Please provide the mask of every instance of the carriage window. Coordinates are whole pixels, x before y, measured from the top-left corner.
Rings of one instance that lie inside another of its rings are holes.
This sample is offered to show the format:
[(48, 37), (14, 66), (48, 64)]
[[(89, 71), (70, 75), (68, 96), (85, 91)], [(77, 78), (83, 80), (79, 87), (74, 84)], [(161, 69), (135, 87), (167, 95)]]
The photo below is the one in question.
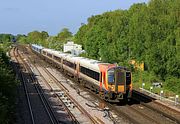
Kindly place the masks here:
[(61, 58), (56, 56), (54, 56), (54, 59), (60, 62), (61, 62)]
[(63, 60), (63, 64), (64, 64), (69, 67), (75, 69), (76, 69), (76, 64), (68, 61), (67, 60)]
[(84, 67), (82, 66), (80, 66), (80, 72), (81, 72), (86, 75), (98, 81), (99, 81), (99, 76), (101, 75), (99, 73), (92, 70)]
[(51, 59), (52, 58), (52, 54), (48, 53), (47, 52), (47, 57), (48, 55)]
[(47, 52), (43, 51), (43, 54), (46, 55), (46, 53)]

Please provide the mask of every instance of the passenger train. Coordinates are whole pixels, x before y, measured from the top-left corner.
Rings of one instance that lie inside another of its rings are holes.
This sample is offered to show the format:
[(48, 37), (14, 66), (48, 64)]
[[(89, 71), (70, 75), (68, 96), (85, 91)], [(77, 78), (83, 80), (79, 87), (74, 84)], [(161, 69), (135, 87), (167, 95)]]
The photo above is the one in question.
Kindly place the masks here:
[(116, 64), (104, 63), (100, 61), (76, 56), (58, 51), (51, 49), (45, 48), (41, 46), (32, 43), (31, 47), (33, 51), (41, 56), (45, 59), (52, 63), (57, 67), (61, 69), (72, 76), (78, 80), (78, 82), (89, 88), (99, 94), (104, 99), (108, 101), (114, 101), (118, 102), (122, 100), (127, 100), (131, 98), (132, 94), (132, 75), (130, 71), (128, 71), (128, 69), (124, 67), (118, 66)]

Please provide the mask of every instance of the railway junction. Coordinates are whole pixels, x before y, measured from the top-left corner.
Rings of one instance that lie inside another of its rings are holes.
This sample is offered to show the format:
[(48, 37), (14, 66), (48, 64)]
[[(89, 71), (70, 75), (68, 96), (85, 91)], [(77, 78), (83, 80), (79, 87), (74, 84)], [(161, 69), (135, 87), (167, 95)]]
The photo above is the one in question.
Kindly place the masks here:
[(21, 81), (21, 85), (19, 88), (19, 97), (17, 101), (18, 111), (17, 115), (18, 119), (16, 123), (21, 124), (27, 123), (25, 124), (48, 124), (52, 123), (55, 124), (59, 123), (76, 124), (80, 123), (85, 124), (129, 124), (133, 123), (138, 124), (150, 123), (163, 124), (176, 124), (180, 123), (180, 112), (177, 108), (173, 108), (168, 106), (141, 92), (134, 90), (132, 95), (133, 99), (131, 101), (116, 103), (106, 102), (99, 97), (96, 93), (78, 84), (76, 80), (65, 74), (56, 67), (49, 63), (48, 63), (39, 56), (32, 51), (29, 46), (17, 46), (12, 49), (10, 53), (11, 58), (13, 67), (16, 72), (17, 76)]

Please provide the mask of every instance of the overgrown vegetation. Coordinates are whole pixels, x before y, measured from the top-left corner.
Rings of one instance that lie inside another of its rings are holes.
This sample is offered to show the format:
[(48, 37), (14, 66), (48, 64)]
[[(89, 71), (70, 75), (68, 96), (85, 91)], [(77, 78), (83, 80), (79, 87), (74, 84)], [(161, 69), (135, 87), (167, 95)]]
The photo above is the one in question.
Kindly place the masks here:
[(15, 108), (16, 92), (16, 88), (18, 84), (18, 83), (15, 78), (15, 74), (13, 73), (12, 69), (9, 64), (9, 59), (6, 55), (6, 53), (8, 50), (12, 40), (13, 40), (13, 36), (8, 34), (0, 34), (0, 123), (3, 124), (13, 123)]

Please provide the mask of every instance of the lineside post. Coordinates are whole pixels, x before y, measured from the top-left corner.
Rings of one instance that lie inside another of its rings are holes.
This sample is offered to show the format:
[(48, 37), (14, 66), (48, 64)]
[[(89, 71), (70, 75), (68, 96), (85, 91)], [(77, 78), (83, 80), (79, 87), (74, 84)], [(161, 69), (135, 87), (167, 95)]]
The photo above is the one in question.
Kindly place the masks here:
[(175, 105), (178, 105), (179, 97), (179, 95), (176, 95), (175, 98)]

